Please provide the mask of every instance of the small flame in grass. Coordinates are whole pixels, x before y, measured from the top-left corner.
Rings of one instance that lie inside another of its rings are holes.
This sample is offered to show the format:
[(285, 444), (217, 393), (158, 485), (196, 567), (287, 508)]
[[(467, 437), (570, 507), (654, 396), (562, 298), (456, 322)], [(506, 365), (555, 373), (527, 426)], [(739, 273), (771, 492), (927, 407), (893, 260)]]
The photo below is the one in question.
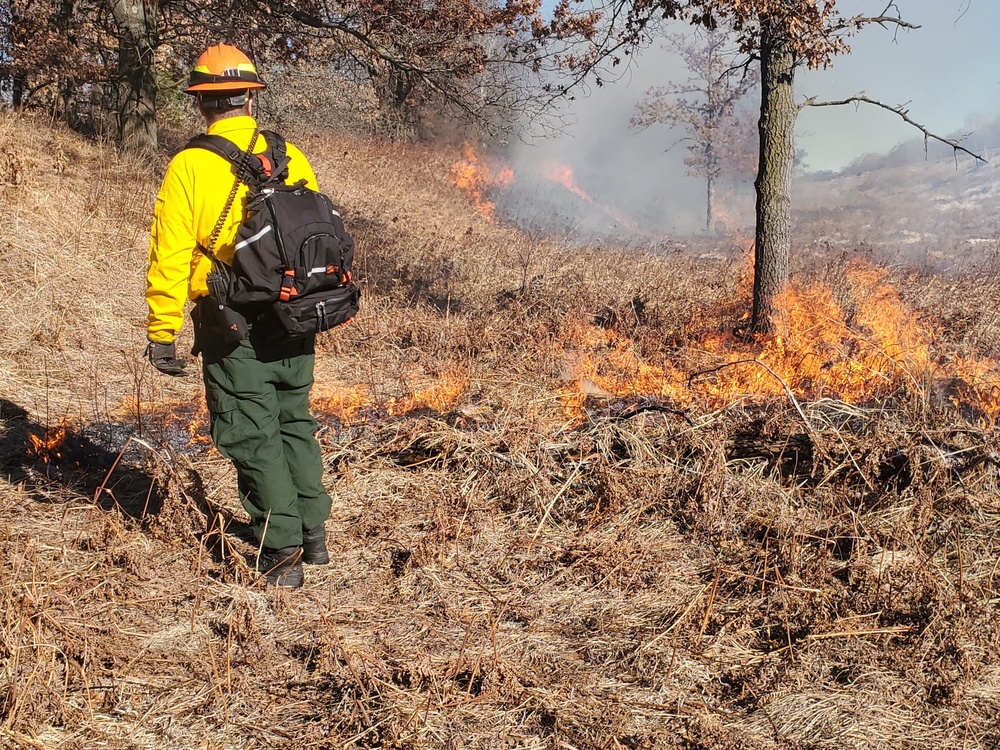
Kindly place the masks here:
[(312, 409), (315, 413), (332, 415), (344, 423), (354, 421), (357, 416), (363, 409), (371, 407), (374, 403), (367, 386), (350, 385), (348, 386), (325, 388), (322, 394), (314, 395), (311, 402)]
[(478, 212), (492, 223), (495, 223), (495, 204), (484, 196), (486, 192), (496, 187), (506, 187), (514, 183), (515, 173), (511, 167), (491, 159), (480, 159), (472, 145), (467, 143), (463, 147), (464, 159), (454, 164), (451, 169), (452, 178), (457, 186), (470, 195)]
[[(209, 414), (204, 399), (199, 399), (185, 401), (141, 402), (139, 410), (143, 417), (143, 421), (174, 436), (188, 435), (186, 446), (209, 445), (213, 442), (210, 435)], [(135, 403), (124, 404), (119, 411), (124, 414), (132, 414), (135, 410)]]
[(564, 374), (568, 384), (558, 390), (565, 412), (570, 417), (577, 417), (587, 399), (593, 397), (603, 398), (637, 396), (658, 396), (684, 408), (691, 403), (691, 393), (684, 387), (685, 375), (669, 363), (655, 364), (644, 361), (635, 350), (635, 343), (611, 331), (587, 324), (570, 330), (569, 341), (563, 343), (576, 352)]
[(203, 410), (199, 415), (191, 419), (187, 424), (185, 428), (190, 437), (187, 445), (190, 446), (198, 444), (212, 444), (212, 439), (208, 431), (208, 417), (207, 410)]
[(561, 185), (574, 194), (590, 203), (594, 200), (576, 184), (573, 170), (570, 166), (554, 160), (548, 160), (543, 165), (543, 175), (548, 179)]
[(621, 212), (612, 206), (598, 203), (576, 183), (573, 169), (569, 165), (553, 160), (548, 160), (542, 166), (542, 174), (547, 179), (561, 185), (569, 191), (583, 200), (594, 205), (599, 211), (605, 214), (622, 227), (630, 231), (636, 232), (640, 231), (637, 225)]
[(847, 269), (847, 285), (854, 311), (849, 317), (829, 286), (821, 282), (803, 287), (792, 284), (779, 299), (774, 333), (746, 343), (727, 333), (706, 334), (684, 352), (687, 357), (703, 359), (706, 355), (715, 363), (694, 379), (669, 363), (656, 364), (642, 360), (631, 341), (587, 324), (573, 335), (566, 356), (578, 386), (560, 393), (567, 414), (579, 416), (582, 403), (597, 390), (613, 396), (656, 395), (685, 408), (695, 400), (712, 409), (746, 398), (783, 397), (786, 385), (799, 399), (834, 397), (852, 404), (875, 400), (902, 388), (918, 388), (936, 379), (951, 378), (960, 383), (956, 392), (981, 415), (983, 426), (994, 425), (1000, 410), (1000, 366), (985, 358), (955, 358), (946, 365), (936, 363), (931, 356), (932, 334), (921, 327), (914, 312), (901, 299), (898, 290), (886, 281), (887, 270), (859, 261)]
[(730, 237), (736, 246), (744, 246), (753, 242), (753, 238), (743, 220), (735, 213), (724, 207), (718, 205), (713, 207), (712, 220), (712, 229), (715, 233)]
[(328, 389), (313, 398), (312, 406), (315, 413), (335, 416), (342, 422), (357, 421), (364, 410), (382, 408), (388, 416), (400, 416), (423, 409), (446, 413), (467, 392), (469, 380), (465, 373), (455, 370), (449, 370), (440, 374), (434, 383), (426, 387), (414, 389), (409, 395), (394, 397), (380, 403), (373, 397), (368, 386), (350, 385)]
[(49, 428), (40, 436), (30, 432), (28, 438), (27, 453), (46, 463), (54, 463), (62, 458), (65, 444), (68, 436), (69, 425), (67, 421), (62, 421), (58, 424)]
[(953, 365), (955, 376), (959, 383), (956, 394), (951, 398), (956, 407), (974, 405), (980, 413), (980, 423), (983, 429), (989, 430), (996, 427), (1000, 418), (1000, 362), (987, 358), (979, 359), (957, 358)]
[(447, 412), (467, 390), (468, 384), (468, 377), (463, 373), (456, 371), (449, 371), (441, 374), (437, 382), (425, 388), (415, 391), (412, 395), (396, 399), (391, 399), (385, 403), (386, 412), (391, 415), (400, 415), (421, 409), (430, 409), (437, 412)]
[[(456, 370), (442, 372), (431, 385), (413, 390), (410, 394), (380, 402), (372, 396), (370, 388), (366, 385), (348, 385), (328, 387), (314, 392), (310, 405), (312, 411), (319, 419), (333, 417), (344, 423), (366, 420), (365, 409), (376, 413), (380, 407), (389, 416), (401, 416), (422, 409), (429, 409), (438, 412), (447, 412), (468, 390), (468, 375)], [(142, 410), (147, 417), (180, 434), (188, 434), (187, 445), (211, 444), (209, 429), (209, 414), (203, 401), (195, 407), (190, 402), (176, 403), (144, 404)], [(33, 444), (51, 443), (55, 446), (65, 439), (65, 427), (60, 434), (53, 432), (51, 440), (30, 436)], [(38, 455), (54, 455), (41, 452), (42, 448), (34, 448)]]

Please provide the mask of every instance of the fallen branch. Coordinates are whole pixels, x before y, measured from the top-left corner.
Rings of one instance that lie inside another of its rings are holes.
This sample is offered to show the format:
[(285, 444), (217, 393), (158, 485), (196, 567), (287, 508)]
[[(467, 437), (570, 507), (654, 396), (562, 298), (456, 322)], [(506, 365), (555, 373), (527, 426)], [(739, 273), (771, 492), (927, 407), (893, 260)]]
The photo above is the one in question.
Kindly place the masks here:
[(666, 406), (662, 404), (650, 403), (637, 406), (615, 417), (613, 421), (626, 421), (645, 412), (661, 412), (677, 416), (683, 419), (691, 426), (696, 425), (686, 412)]
[(770, 367), (756, 358), (748, 358), (725, 363), (716, 367), (690, 374), (687, 380), (688, 386), (697, 377), (720, 371), (728, 367), (744, 364), (756, 364), (761, 367), (774, 377), (782, 386), (792, 404), (802, 420), (810, 437), (815, 439), (816, 435), (813, 426), (787, 383)]

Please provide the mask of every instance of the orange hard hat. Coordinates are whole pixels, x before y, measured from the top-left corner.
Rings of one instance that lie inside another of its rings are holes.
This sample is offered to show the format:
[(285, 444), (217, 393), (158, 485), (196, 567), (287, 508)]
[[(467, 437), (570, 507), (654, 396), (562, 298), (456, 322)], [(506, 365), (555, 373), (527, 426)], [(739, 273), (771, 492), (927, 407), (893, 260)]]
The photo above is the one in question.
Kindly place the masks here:
[(252, 61), (239, 48), (223, 43), (206, 49), (198, 59), (190, 75), (188, 86), (184, 89), (185, 93), (240, 91), (255, 89), (263, 89), (267, 86), (262, 82)]

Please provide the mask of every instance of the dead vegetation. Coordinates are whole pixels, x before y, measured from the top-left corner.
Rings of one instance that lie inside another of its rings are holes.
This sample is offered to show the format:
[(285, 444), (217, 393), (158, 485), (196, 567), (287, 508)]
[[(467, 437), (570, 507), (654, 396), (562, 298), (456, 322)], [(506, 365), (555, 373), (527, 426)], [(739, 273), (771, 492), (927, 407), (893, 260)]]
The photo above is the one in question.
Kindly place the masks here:
[[(1000, 634), (997, 629), (1000, 513), (995, 316), (982, 314), (996, 277), (893, 276), (899, 304), (928, 334), (897, 353), (857, 320), (884, 277), (858, 291), (835, 260), (808, 270), (812, 281), (828, 281), (857, 338), (838, 339), (842, 363), (867, 362), (878, 398), (845, 400), (824, 377), (847, 364), (825, 365), (811, 381), (794, 382), (767, 348), (728, 337), (743, 313), (742, 258), (729, 262), (611, 248), (574, 248), (490, 224), (472, 211), (448, 177), (452, 158), (444, 152), (324, 132), (292, 136), (313, 157), (322, 184), (347, 208), (366, 287), (365, 311), (358, 321), (323, 338), (314, 394), (334, 508), (328, 527), (332, 565), (308, 569), (306, 588), (294, 593), (265, 589), (247, 564), (255, 552), (226, 462), (207, 446), (199, 380), (156, 378), (141, 358), (146, 221), (157, 178), (45, 123), (9, 117), (0, 123), (0, 151), (20, 160), (21, 183), (4, 185), (2, 244), (0, 495), (0, 746), (19, 748), (786, 748), (993, 748), (1000, 745)], [(825, 340), (811, 339), (794, 366), (802, 372)], [(912, 364), (926, 342), (927, 366)]]

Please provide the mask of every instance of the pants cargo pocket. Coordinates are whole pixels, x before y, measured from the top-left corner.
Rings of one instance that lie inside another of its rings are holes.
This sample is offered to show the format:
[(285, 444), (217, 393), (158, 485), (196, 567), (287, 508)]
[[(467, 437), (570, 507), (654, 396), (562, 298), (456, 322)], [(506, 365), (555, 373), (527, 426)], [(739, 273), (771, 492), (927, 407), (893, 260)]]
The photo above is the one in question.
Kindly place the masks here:
[(239, 404), (235, 397), (215, 389), (206, 389), (206, 402), (210, 417), (210, 433), (213, 441), (220, 452), (228, 458), (232, 458), (228, 447), (237, 436), (233, 434), (236, 429), (236, 420), (234, 420)]

